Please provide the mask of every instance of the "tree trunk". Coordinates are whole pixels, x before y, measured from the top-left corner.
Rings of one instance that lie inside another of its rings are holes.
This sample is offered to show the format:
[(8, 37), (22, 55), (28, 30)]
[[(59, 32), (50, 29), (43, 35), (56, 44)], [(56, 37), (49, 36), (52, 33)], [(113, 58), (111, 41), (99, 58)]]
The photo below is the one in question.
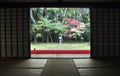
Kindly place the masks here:
[(42, 42), (44, 42), (44, 31), (43, 29), (41, 35), (42, 33)]
[(50, 38), (52, 44), (53, 42), (53, 40), (50, 32), (49, 33)]
[(46, 31), (47, 36), (46, 40), (47, 38), (47, 43), (49, 43), (49, 33), (47, 32)]
[(36, 34), (35, 33), (34, 40), (34, 44), (38, 43), (37, 42)]
[(66, 15), (67, 9), (66, 7), (63, 15), (62, 25), (64, 23), (64, 19)]
[(47, 16), (46, 15), (46, 9), (48, 8), (44, 8), (43, 11), (43, 17)]
[(30, 17), (33, 23), (35, 24), (36, 23), (34, 17), (33, 18), (32, 7), (30, 10)]

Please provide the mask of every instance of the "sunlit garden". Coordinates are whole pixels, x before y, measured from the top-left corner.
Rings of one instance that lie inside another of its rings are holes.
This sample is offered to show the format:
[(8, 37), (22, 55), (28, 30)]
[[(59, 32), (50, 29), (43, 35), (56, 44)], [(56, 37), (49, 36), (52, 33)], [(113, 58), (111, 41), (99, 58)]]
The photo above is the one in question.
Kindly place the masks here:
[(30, 23), (31, 25), (30, 30), (31, 38), (30, 36), (31, 44), (31, 50), (90, 50), (90, 19), (89, 8), (31, 8), (30, 11)]
[(60, 50), (85, 50), (83, 49), (88, 50), (90, 50), (90, 46), (89, 42), (82, 42), (81, 44), (79, 43), (62, 43), (62, 45), (59, 45), (59, 43), (46, 43), (48, 44), (44, 43), (32, 44), (31, 45), (31, 49), (38, 48), (36, 49), (46, 50), (50, 50), (48, 49), (53, 50), (57, 50), (55, 49)]

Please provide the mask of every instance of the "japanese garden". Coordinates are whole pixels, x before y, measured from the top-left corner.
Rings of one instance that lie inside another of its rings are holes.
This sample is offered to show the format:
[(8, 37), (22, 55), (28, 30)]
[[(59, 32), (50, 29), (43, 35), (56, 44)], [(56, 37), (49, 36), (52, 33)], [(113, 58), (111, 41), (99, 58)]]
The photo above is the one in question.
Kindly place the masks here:
[(30, 30), (30, 34), (31, 46), (31, 50), (35, 49), (40, 50), (90, 50), (90, 13), (89, 8), (56, 8), (47, 8), (42, 7), (38, 8), (31, 8), (30, 11), (30, 25), (31, 23)]

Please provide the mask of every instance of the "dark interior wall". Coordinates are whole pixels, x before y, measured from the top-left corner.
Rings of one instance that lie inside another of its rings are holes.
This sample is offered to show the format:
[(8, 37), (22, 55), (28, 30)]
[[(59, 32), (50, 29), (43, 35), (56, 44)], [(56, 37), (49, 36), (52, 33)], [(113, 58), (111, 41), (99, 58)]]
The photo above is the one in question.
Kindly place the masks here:
[(120, 8), (106, 8), (102, 7), (104, 8), (91, 8), (91, 17), (92, 31), (91, 29), (92, 35), (91, 34), (92, 39), (92, 57), (120, 57)]
[[(90, 7), (91, 15), (91, 56), (92, 58), (99, 57), (120, 57), (120, 49), (119, 51), (120, 43), (120, 8), (116, 7), (113, 8), (109, 7), (96, 7), (97, 8), (93, 7), (94, 6)], [(25, 8), (25, 7), (20, 8), (14, 7), (10, 8), (6, 7), (8, 8), (0, 8), (0, 57), (30, 57), (30, 52), (29, 29), (29, 7)]]
[(0, 57), (30, 57), (29, 54), (29, 28), (29, 9), (27, 8), (0, 8)]

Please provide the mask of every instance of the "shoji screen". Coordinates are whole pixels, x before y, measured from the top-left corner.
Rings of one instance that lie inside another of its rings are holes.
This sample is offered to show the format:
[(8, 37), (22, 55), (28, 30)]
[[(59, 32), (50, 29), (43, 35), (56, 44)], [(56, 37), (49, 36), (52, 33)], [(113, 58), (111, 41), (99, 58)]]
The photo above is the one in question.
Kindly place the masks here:
[(31, 56), (29, 54), (30, 47), (29, 49), (29, 8), (0, 8), (0, 57), (27, 57)]
[(92, 37), (91, 35), (92, 41), (92, 57), (120, 57), (120, 8), (91, 8), (91, 17), (92, 21), (91, 19), (92, 31), (91, 29), (92, 33)]

